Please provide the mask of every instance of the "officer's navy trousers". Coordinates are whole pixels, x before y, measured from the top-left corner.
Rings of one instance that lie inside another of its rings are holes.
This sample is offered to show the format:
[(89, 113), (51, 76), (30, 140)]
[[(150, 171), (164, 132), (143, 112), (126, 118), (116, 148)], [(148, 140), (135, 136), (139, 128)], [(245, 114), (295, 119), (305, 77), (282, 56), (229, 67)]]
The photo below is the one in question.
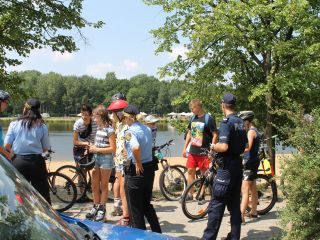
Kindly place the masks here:
[(217, 237), (226, 206), (227, 206), (230, 215), (231, 231), (228, 235), (228, 239), (236, 240), (240, 239), (241, 225), (240, 197), (241, 188), (242, 182), (242, 170), (241, 166), (240, 161), (235, 161), (228, 164), (224, 169), (230, 170), (231, 178), (229, 189), (226, 195), (223, 199), (217, 199), (213, 197), (213, 199), (210, 203), (208, 213), (208, 221), (207, 226), (204, 232), (202, 239), (209, 240), (215, 240)]
[(29, 155), (14, 155), (12, 162), (14, 166), (26, 179), (43, 197), (50, 205), (51, 203), (49, 191), (49, 186), (47, 178), (48, 175), (46, 166), (44, 158), (39, 154), (33, 154)]
[(141, 229), (146, 230), (146, 226), (144, 217), (146, 217), (150, 225), (152, 231), (155, 232), (161, 233), (160, 225), (155, 211), (152, 204), (150, 202), (152, 197), (152, 193), (153, 185), (155, 174), (153, 164), (143, 164), (144, 171), (140, 176), (132, 175), (125, 175), (125, 190), (128, 206), (130, 218), (130, 223), (132, 227)]

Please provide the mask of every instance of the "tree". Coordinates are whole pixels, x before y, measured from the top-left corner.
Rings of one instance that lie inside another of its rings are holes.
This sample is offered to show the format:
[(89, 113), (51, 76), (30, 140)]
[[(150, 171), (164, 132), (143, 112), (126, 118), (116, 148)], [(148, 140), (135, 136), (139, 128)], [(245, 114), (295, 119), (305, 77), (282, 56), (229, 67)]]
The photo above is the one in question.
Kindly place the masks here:
[[(320, 20), (319, 16), (320, 5), (319, 1), (295, 0), (291, 1), (285, 0), (248, 1), (230, 0), (183, 0), (145, 0), (146, 4), (162, 6), (164, 11), (170, 14), (161, 28), (151, 31), (159, 45), (156, 52), (172, 51), (175, 46), (183, 43), (187, 50), (185, 59), (181, 55), (173, 62), (163, 67), (161, 71), (162, 75), (170, 75), (176, 77), (184, 76), (193, 86), (197, 87), (199, 96), (209, 98), (210, 92), (200, 91), (205, 89), (209, 86), (215, 88), (223, 87), (237, 94), (240, 106), (249, 107), (259, 113), (258, 117), (265, 127), (266, 138), (270, 138), (267, 142), (270, 150), (269, 154), (274, 165), (275, 161), (274, 141), (271, 137), (280, 125), (295, 124), (286, 117), (286, 113), (292, 110), (295, 103), (301, 103), (308, 112), (311, 106), (318, 105), (320, 101), (314, 97), (319, 90), (320, 73), (319, 69), (320, 63), (320, 36), (319, 32)], [(278, 133), (281, 138), (286, 138), (285, 134)], [(194, 92), (191, 87), (190, 92)]]
[(10, 76), (7, 71), (7, 66), (15, 66), (21, 64), (21, 60), (17, 59), (15, 55), (27, 57), (32, 49), (40, 49), (46, 47), (50, 47), (53, 51), (66, 52), (72, 52), (77, 50), (76, 42), (71, 33), (76, 32), (84, 41), (85, 39), (80, 30), (88, 26), (99, 28), (104, 24), (100, 21), (94, 23), (90, 23), (81, 16), (83, 0), (71, 0), (67, 1), (53, 0), (40, 0), (36, 1), (30, 0), (6, 0), (0, 2), (0, 84), (7, 89), (15, 89), (21, 81), (17, 81), (17, 76)]

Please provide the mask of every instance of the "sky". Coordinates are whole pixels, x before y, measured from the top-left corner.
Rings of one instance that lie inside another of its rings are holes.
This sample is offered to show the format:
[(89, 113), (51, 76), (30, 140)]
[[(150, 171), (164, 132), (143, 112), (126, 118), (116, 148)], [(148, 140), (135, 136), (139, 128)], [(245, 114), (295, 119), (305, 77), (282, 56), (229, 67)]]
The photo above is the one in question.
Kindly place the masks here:
[(158, 69), (176, 58), (178, 54), (183, 55), (184, 47), (178, 45), (173, 48), (171, 53), (164, 53), (159, 55), (155, 55), (156, 45), (149, 30), (157, 28), (164, 24), (166, 15), (159, 6), (148, 6), (144, 4), (142, 0), (84, 0), (83, 16), (88, 20), (92, 22), (102, 20), (105, 24), (102, 29), (85, 28), (83, 32), (87, 39), (86, 45), (83, 41), (78, 42), (78, 46), (80, 50), (74, 53), (68, 53), (62, 54), (46, 49), (32, 51), (28, 58), (23, 59), (23, 64), (10, 70), (15, 70), (19, 71), (28, 70), (37, 70), (43, 73), (47, 73), (53, 71), (65, 75), (87, 75), (99, 78), (103, 78), (107, 72), (115, 72), (118, 78), (129, 78), (138, 74), (143, 73), (158, 77)]

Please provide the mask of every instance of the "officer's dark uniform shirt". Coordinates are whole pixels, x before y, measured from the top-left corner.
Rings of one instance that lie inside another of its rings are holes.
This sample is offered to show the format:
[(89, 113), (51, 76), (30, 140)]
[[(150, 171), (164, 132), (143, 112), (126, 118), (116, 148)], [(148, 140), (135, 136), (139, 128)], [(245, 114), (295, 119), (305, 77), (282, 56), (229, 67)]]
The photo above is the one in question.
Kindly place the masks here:
[(227, 151), (222, 153), (218, 153), (218, 157), (222, 157), (225, 159), (231, 159), (237, 157), (244, 152), (244, 150), (248, 141), (246, 132), (243, 120), (240, 118), (235, 114), (230, 114), (222, 120), (219, 130), (219, 143), (224, 143), (228, 144), (228, 149)]
[(188, 128), (190, 131), (191, 136), (190, 145), (190, 153), (196, 155), (203, 155), (207, 154), (201, 149), (204, 148), (209, 148), (212, 141), (212, 133), (217, 130), (216, 126), (215, 121), (212, 116), (209, 115), (208, 121), (206, 125), (205, 118), (205, 116), (207, 113), (200, 117), (196, 116), (189, 123)]

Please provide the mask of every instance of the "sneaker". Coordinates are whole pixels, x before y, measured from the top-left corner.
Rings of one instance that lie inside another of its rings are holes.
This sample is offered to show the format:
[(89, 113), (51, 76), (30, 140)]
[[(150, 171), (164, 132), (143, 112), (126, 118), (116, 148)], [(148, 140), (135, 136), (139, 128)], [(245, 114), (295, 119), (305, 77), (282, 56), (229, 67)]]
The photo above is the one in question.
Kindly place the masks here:
[(116, 225), (123, 226), (130, 226), (130, 223), (129, 218), (123, 218), (119, 220), (116, 224)]
[(95, 219), (95, 221), (105, 221), (106, 210), (105, 208), (100, 206), (97, 212)]
[(98, 205), (94, 205), (90, 212), (86, 214), (86, 218), (91, 219), (95, 217), (98, 211)]
[(123, 212), (121, 207), (114, 207), (114, 211), (113, 211), (110, 213), (112, 217), (113, 216), (122, 216)]

